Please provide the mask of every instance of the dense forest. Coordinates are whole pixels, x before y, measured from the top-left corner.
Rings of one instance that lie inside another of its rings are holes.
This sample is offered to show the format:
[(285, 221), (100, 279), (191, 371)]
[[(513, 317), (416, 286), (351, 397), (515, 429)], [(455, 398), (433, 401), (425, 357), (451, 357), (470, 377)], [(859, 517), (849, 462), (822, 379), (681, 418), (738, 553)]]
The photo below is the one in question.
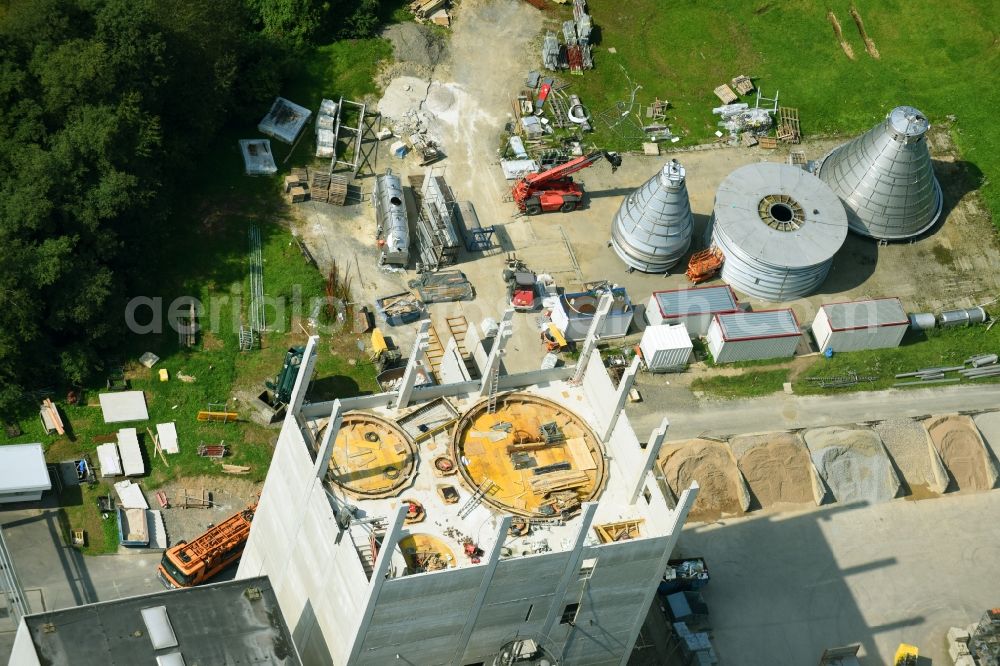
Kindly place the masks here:
[(10, 418), (30, 404), (25, 393), (44, 386), (65, 388), (85, 381), (101, 368), (101, 359), (124, 340), (123, 309), (144, 260), (149, 229), (184, 223), (171, 215), (172, 202), (197, 160), (238, 107), (259, 108), (277, 93), (294, 55), (314, 43), (370, 35), (378, 28), (379, 0), (12, 0), (0, 4), (0, 414)]

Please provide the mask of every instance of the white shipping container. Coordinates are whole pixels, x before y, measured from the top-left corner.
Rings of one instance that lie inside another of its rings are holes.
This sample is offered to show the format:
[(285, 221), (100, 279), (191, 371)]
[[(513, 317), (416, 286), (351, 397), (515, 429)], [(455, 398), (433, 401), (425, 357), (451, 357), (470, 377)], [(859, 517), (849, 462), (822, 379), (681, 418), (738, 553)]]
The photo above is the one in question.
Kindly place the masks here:
[(898, 347), (909, 326), (909, 320), (898, 298), (889, 298), (822, 305), (810, 328), (821, 352), (831, 347), (834, 352), (839, 352)]
[(693, 346), (685, 324), (677, 325), (659, 325), (647, 326), (640, 341), (640, 349), (648, 370), (654, 372), (682, 371), (690, 361), (693, 350)]
[(748, 360), (758, 360), (793, 356), (801, 338), (801, 333), (793, 312), (789, 309), (781, 310), (736, 313), (727, 315), (716, 315), (707, 334), (708, 347), (716, 363), (723, 363)]
[(705, 336), (715, 314), (733, 313), (740, 310), (735, 294), (727, 284), (718, 286), (699, 287), (653, 292), (646, 306), (646, 319), (650, 325), (671, 324), (685, 324), (691, 337)]

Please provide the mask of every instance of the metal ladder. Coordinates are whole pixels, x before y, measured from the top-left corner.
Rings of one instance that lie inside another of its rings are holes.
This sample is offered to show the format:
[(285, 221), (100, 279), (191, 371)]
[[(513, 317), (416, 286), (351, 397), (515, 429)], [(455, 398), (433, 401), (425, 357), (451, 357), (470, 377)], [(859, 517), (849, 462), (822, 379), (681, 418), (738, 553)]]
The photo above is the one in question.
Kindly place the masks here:
[(253, 330), (241, 326), (239, 332), (239, 349), (242, 351), (248, 351), (254, 348), (255, 342), (255, 335)]
[(458, 512), (458, 516), (464, 519), (481, 504), (483, 497), (491, 491), (496, 485), (492, 480), (487, 477), (479, 484), (469, 499), (461, 508)]
[(500, 374), (499, 363), (493, 371), (490, 381), (490, 390), (488, 396), (487, 414), (494, 414), (496, 410), (497, 400), (499, 389)]

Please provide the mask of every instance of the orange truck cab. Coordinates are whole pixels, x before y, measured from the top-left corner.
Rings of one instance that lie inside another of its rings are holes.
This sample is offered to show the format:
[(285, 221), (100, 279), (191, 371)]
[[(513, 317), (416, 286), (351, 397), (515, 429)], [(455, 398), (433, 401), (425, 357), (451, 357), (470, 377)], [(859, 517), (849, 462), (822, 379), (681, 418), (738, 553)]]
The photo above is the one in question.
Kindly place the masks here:
[(211, 528), (191, 542), (181, 541), (165, 551), (157, 571), (157, 576), (165, 586), (172, 588), (191, 587), (207, 581), (227, 567), (240, 559), (250, 533), (251, 524), (257, 504), (252, 504), (219, 524)]

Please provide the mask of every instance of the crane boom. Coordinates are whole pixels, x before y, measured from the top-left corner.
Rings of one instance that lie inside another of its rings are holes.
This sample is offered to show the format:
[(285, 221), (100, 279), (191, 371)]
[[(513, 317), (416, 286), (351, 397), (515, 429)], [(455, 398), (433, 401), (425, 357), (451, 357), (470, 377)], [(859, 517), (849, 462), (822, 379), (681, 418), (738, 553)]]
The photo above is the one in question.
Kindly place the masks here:
[(613, 173), (621, 164), (621, 156), (617, 153), (597, 150), (540, 173), (526, 176), (519, 180), (512, 188), (513, 198), (519, 209), (529, 215), (534, 215), (546, 211), (559, 210), (563, 212), (569, 212), (576, 209), (584, 194), (582, 187), (571, 179), (571, 175), (592, 165), (604, 157), (611, 164)]
[(612, 172), (616, 171), (621, 162), (621, 158), (618, 154), (604, 151), (593, 151), (593, 152), (552, 168), (542, 173), (528, 175), (525, 179), (530, 185), (535, 186), (548, 182), (563, 179), (594, 164), (602, 158), (606, 158), (612, 166)]

